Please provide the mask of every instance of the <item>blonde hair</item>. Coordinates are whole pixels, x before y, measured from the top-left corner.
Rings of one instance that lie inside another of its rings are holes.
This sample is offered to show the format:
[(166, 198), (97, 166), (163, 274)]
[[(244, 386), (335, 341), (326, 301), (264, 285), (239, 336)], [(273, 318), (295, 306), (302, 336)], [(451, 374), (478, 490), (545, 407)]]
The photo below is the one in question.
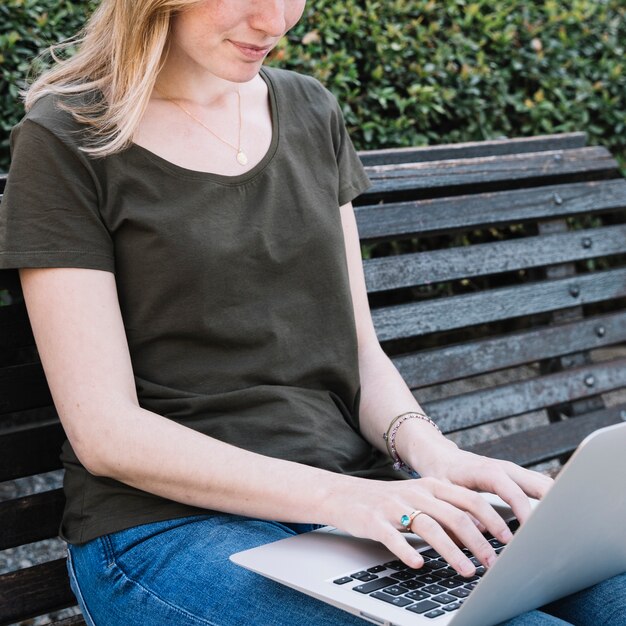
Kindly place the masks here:
[[(103, 0), (83, 29), (77, 36), (50, 48), (50, 53), (54, 61), (53, 66), (36, 79), (25, 94), (25, 105), (27, 112), (37, 100), (48, 94), (55, 94), (63, 96), (88, 95), (93, 97), (77, 99), (64, 97), (60, 105), (71, 112), (75, 119), (89, 127), (89, 138), (83, 150), (95, 156), (105, 156), (123, 150), (130, 142), (147, 106), (156, 78), (167, 50), (171, 18), (173, 14), (199, 2), (201, 0)], [(78, 45), (77, 53), (65, 60), (58, 54)]]

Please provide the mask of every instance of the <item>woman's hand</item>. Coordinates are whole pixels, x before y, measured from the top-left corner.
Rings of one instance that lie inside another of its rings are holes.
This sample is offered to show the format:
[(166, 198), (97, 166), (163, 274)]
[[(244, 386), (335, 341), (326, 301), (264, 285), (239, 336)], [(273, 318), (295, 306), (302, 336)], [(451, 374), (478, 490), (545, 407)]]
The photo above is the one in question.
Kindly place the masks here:
[[(397, 444), (404, 437), (404, 444), (399, 450), (400, 456), (421, 474), (421, 479), (389, 482), (354, 479), (358, 483), (339, 498), (339, 518), (334, 524), (354, 535), (378, 540), (410, 567), (419, 568), (423, 563), (422, 558), (407, 541), (405, 530), (412, 530), (427, 542), (456, 570), (464, 576), (471, 576), (476, 568), (459, 546), (466, 546), (486, 568), (492, 565), (497, 555), (482, 533), (487, 531), (505, 544), (513, 537), (503, 519), (477, 491), (491, 492), (509, 504), (521, 524), (528, 518), (531, 510), (529, 497), (542, 498), (553, 483), (552, 479), (539, 473), (524, 469), (510, 462), (486, 458), (460, 449), (452, 442), (424, 423), (413, 425), (420, 436), (411, 438), (411, 427), (408, 421), (398, 432)], [(403, 515), (409, 515), (414, 511), (420, 511), (407, 529), (402, 528), (400, 520)]]
[(454, 443), (438, 433), (425, 439), (423, 427), (420, 440), (411, 436), (410, 424), (405, 424), (398, 432), (398, 444), (400, 437), (405, 438), (400, 456), (423, 477), (431, 477), (476, 491), (481, 491), (496, 494), (510, 506), (520, 523), (526, 521), (531, 511), (529, 496), (541, 500), (553, 483), (552, 479), (540, 473), (525, 469), (511, 462), (489, 458), (461, 450)]
[[(496, 557), (494, 550), (482, 533), (481, 528), (486, 530), (505, 544), (511, 539), (511, 532), (502, 518), (481, 495), (467, 488), (455, 485), (448, 481), (430, 477), (417, 479), (387, 482), (353, 478), (348, 480), (349, 489), (340, 488), (333, 496), (333, 524), (355, 536), (371, 538), (380, 542), (411, 568), (420, 568), (424, 560), (408, 542), (406, 531), (410, 530), (419, 535), (435, 549), (462, 576), (472, 576), (475, 572), (475, 566), (458, 545), (466, 546), (486, 568), (492, 565)], [(401, 517), (419, 511), (408, 528), (402, 528)]]

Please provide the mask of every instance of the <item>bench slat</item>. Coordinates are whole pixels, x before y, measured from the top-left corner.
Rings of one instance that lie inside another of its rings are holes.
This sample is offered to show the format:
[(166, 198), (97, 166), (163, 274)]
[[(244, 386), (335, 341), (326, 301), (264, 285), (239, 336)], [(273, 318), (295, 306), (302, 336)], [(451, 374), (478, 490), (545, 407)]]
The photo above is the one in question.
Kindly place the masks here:
[(458, 159), (411, 164), (403, 164), (388, 166), (374, 166), (366, 169), (373, 186), (363, 195), (369, 198), (409, 191), (414, 192), (425, 192), (429, 195), (437, 195), (437, 189), (448, 195), (459, 193), (461, 189), (478, 186), (484, 189), (511, 188), (548, 181), (572, 182), (597, 178), (615, 177), (618, 172), (618, 164), (608, 151), (600, 146), (570, 150), (467, 159)]
[(590, 414), (564, 420), (535, 428), (471, 446), (468, 449), (478, 454), (512, 461), (526, 467), (554, 459), (569, 454), (575, 450), (583, 439), (597, 429), (624, 421), (622, 414), (626, 413), (626, 403)]
[(626, 239), (626, 225), (598, 228), (502, 241), (372, 259), (363, 262), (368, 292), (376, 292), (470, 277), (483, 276), (580, 260), (623, 253)]
[(31, 346), (35, 346), (35, 343), (30, 324), (26, 312), (26, 306), (22, 303), (0, 307), (0, 348), (3, 353), (8, 350)]
[(392, 360), (407, 383), (413, 389), (470, 377), (568, 354), (590, 350), (626, 341), (626, 311), (565, 324), (549, 326), (539, 329), (513, 333), (495, 338), (491, 338), (395, 357)]
[(84, 620), (81, 615), (77, 615), (58, 621), (50, 622), (49, 626), (87, 626)]
[(3, 368), (0, 372), (0, 414), (15, 412), (52, 405), (52, 399), (41, 363), (31, 363)]
[(626, 357), (573, 368), (559, 372), (522, 381), (470, 392), (423, 403), (424, 407), (445, 433), (460, 430), (506, 418), (539, 410), (621, 388), (626, 386)]
[(5, 625), (17, 621), (76, 605), (76, 601), (70, 588), (66, 569), (65, 558), (52, 561), (6, 574), (0, 575), (0, 625)]
[(617, 179), (599, 182), (580, 182), (575, 184), (546, 186), (537, 188), (465, 195), (452, 198), (442, 198), (391, 203), (380, 206), (356, 206), (355, 213), (361, 239), (365, 241), (406, 236), (416, 234), (423, 235), (462, 230), (469, 230), (490, 225), (515, 224), (549, 218), (594, 214), (626, 208), (626, 180)]
[(65, 501), (62, 488), (40, 493), (16, 499), (0, 502), (0, 526), (3, 530), (0, 536), (0, 550), (55, 537), (58, 535), (59, 525)]
[(61, 447), (66, 438), (60, 422), (54, 422), (27, 428), (18, 429), (8, 432), (4, 432), (0, 438), (0, 482), (47, 472), (61, 468), (61, 462), (59, 458)]
[(599, 302), (626, 296), (626, 269), (622, 268), (561, 279), (532, 283), (468, 294), (373, 309), (372, 316), (378, 337), (381, 341), (385, 341), (466, 327), (540, 313), (559, 310), (577, 305)]
[(501, 155), (516, 153), (536, 152), (550, 150), (581, 148), (585, 146), (587, 141), (586, 133), (576, 132), (554, 135), (548, 135), (522, 138), (500, 139), (433, 146), (400, 148), (373, 150), (358, 153), (365, 166), (397, 163), (416, 162)]
[(17, 269), (0, 269), (0, 289), (8, 289), (14, 292), (21, 291), (21, 286)]

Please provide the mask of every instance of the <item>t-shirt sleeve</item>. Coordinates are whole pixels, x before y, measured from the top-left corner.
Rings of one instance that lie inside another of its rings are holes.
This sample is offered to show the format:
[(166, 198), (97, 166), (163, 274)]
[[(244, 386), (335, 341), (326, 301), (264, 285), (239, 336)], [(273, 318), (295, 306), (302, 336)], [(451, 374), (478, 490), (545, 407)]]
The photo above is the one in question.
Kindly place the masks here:
[(89, 159), (74, 146), (68, 143), (40, 124), (27, 119), (13, 129), (11, 137), (12, 160), (5, 191), (0, 208), (0, 268), (53, 267), (73, 267), (114, 271), (113, 241), (98, 211), (99, 197), (97, 180), (89, 165)]
[(339, 104), (333, 97), (335, 112), (334, 143), (339, 175), (338, 197), (340, 206), (351, 201), (370, 187), (371, 183), (357, 154), (346, 128), (344, 119)]

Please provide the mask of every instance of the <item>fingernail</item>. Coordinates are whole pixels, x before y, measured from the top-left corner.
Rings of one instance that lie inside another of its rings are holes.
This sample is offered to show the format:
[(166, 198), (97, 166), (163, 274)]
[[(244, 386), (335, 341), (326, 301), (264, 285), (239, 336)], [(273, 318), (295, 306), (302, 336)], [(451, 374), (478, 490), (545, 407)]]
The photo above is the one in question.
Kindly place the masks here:
[(468, 577), (474, 574), (475, 569), (471, 562), (466, 563), (468, 564), (463, 564), (460, 569), (461, 576), (462, 575)]
[(511, 532), (508, 528), (505, 528), (500, 534), (500, 540), (506, 542), (508, 542), (513, 536)]
[(496, 560), (496, 555), (494, 554), (492, 555), (490, 555), (487, 559), (487, 565), (488, 567), (492, 567)]

